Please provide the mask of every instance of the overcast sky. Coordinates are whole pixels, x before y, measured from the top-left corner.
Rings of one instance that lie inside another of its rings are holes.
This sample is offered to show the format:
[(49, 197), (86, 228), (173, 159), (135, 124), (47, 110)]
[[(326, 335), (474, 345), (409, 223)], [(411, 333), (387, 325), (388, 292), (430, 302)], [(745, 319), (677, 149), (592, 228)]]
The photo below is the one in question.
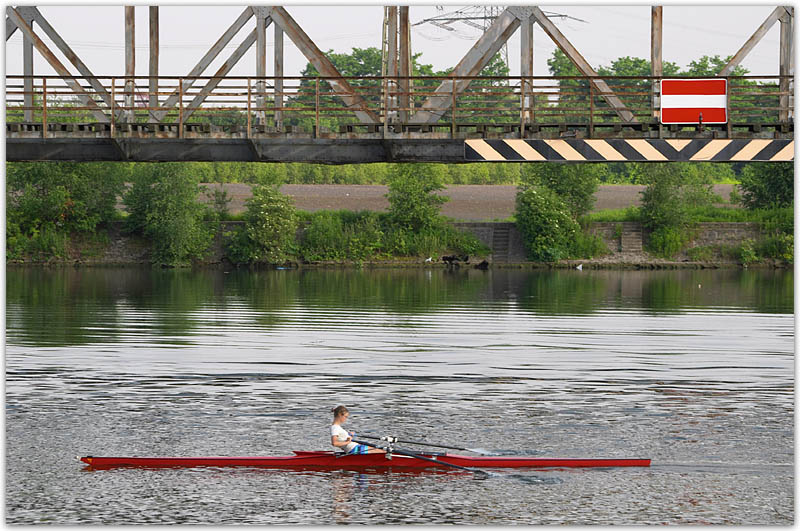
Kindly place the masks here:
[[(775, 4), (743, 5), (664, 5), (663, 59), (684, 66), (703, 55), (729, 56), (735, 53), (774, 8)], [(551, 19), (594, 67), (609, 65), (615, 58), (628, 55), (650, 59), (650, 7), (646, 5), (540, 5), (545, 12), (575, 17)], [(99, 76), (122, 75), (124, 71), (124, 11), (122, 6), (98, 5), (71, 6), (62, 4), (40, 6), (42, 13), (94, 73)], [(243, 6), (221, 6), (163, 5), (160, 10), (160, 75), (185, 75), (243, 10)], [(329, 3), (321, 6), (287, 5), (288, 11), (323, 51), (349, 52), (353, 47), (381, 47), (383, 9), (380, 5), (336, 6)], [(458, 32), (449, 32), (428, 24), (412, 26), (412, 51), (422, 53), (421, 61), (440, 69), (454, 66), (475, 42), (480, 32), (460, 22)], [(780, 23), (776, 23), (742, 64), (754, 74), (775, 76), (778, 72)], [(148, 9), (146, 5), (136, 5), (136, 68), (138, 76), (148, 73)], [(555, 45), (536, 24), (534, 31), (534, 75), (548, 75), (546, 60), (552, 55)], [(6, 44), (6, 74), (22, 74), (22, 36), (18, 31)], [(435, 5), (412, 5), (409, 12), (412, 25), (427, 18), (454, 11), (464, 6), (444, 5), (440, 11)], [(285, 48), (285, 75), (298, 75), (307, 61), (287, 38)], [(253, 18), (204, 74), (209, 75), (225, 60), (256, 23)], [(518, 32), (507, 43), (511, 75), (519, 75), (519, 37)], [(236, 75), (255, 75), (255, 52), (251, 48), (232, 72)], [(35, 74), (52, 74), (54, 70), (35, 52)], [(273, 44), (273, 33), (270, 27), (267, 42), (270, 55)], [(58, 51), (63, 63), (75, 71)], [(268, 75), (273, 71), (269, 63)], [(49, 39), (43, 38), (54, 49)]]

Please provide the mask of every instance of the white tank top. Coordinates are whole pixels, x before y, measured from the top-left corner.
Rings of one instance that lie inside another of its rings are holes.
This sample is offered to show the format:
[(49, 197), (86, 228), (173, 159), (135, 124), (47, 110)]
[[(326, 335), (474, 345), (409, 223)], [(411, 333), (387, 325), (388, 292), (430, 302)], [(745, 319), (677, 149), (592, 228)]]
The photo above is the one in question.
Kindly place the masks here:
[[(336, 424), (332, 424), (330, 432), (332, 437), (337, 437), (338, 441), (342, 442), (346, 441), (349, 436), (348, 432), (341, 427), (341, 426)], [(342, 448), (345, 452), (349, 452), (358, 445), (352, 441)]]

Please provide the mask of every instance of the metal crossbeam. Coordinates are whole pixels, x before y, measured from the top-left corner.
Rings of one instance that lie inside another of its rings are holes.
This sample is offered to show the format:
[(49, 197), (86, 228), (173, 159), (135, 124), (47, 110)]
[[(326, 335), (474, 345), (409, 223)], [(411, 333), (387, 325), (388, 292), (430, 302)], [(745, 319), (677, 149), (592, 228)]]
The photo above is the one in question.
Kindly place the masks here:
[[(200, 105), (219, 84), (228, 73), (255, 42), (257, 38), (257, 31), (255, 28), (234, 52), (231, 56), (218, 70), (213, 77), (200, 91), (185, 109), (183, 115), (184, 122)], [(267, 26), (270, 20), (267, 19)]]
[(341, 79), (332, 79), (327, 80), (333, 90), (344, 102), (348, 109), (354, 112), (362, 123), (370, 123), (377, 124), (381, 122), (378, 116), (368, 109), (367, 104), (354, 90), (346, 80), (342, 79), (340, 74), (333, 64), (302, 29), (283, 7), (275, 6), (268, 8), (253, 8), (267, 10), (267, 13), (272, 19), (294, 43), (303, 54), (322, 76)]
[[(456, 76), (476, 76), (494, 57), (503, 45), (520, 25), (520, 20), (507, 8), (489, 27), (462, 59), (454, 69), (451, 75)], [(452, 104), (454, 97), (465, 90), (469, 84), (469, 80), (445, 80), (437, 88), (434, 95), (429, 96), (420, 109), (415, 113), (410, 122), (415, 124), (432, 123), (438, 121)]]
[(782, 16), (786, 14), (786, 9), (778, 5), (760, 26), (756, 30), (753, 34), (736, 53), (720, 72), (718, 76), (727, 76), (732, 72), (758, 43), (768, 31)]
[[(547, 34), (577, 67), (583, 75), (590, 76), (599, 76), (587, 61), (551, 21), (547, 17), (537, 6), (530, 7), (533, 17)], [(597, 88), (599, 93), (609, 104), (620, 117), (626, 122), (636, 123), (637, 121), (633, 113), (629, 111), (619, 98), (613, 92), (605, 81), (597, 79), (589, 81)]]
[(162, 121), (169, 111), (169, 109), (175, 106), (179, 99), (182, 91), (191, 87), (196, 82), (194, 78), (201, 75), (210, 64), (241, 29), (253, 15), (253, 8), (247, 7), (231, 25), (226, 30), (223, 34), (192, 69), (186, 77), (188, 78), (183, 81), (183, 87), (175, 90), (164, 102), (162, 109), (153, 113), (157, 121)]
[(67, 69), (32, 29), (31, 25), (26, 22), (24, 17), (14, 8), (10, 6), (6, 8), (6, 13), (9, 19), (16, 25), (26, 38), (30, 40), (34, 46), (39, 52), (64, 80), (76, 94), (79, 99), (85, 106), (89, 107), (94, 116), (101, 122), (106, 122), (110, 119), (97, 104), (94, 100), (81, 86)]
[(32, 18), (52, 41), (55, 45), (64, 55), (86, 79), (98, 95), (110, 109), (111, 103), (111, 96), (92, 72), (62, 38), (56, 30), (52, 27), (39, 10), (35, 7), (30, 7)]

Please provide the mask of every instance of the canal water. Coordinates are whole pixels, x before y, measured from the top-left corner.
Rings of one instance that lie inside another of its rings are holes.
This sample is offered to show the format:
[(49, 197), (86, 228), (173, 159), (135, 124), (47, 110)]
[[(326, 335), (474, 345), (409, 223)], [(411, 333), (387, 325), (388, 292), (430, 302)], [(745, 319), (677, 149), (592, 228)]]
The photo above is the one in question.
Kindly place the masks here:
[[(147, 269), (7, 269), (5, 516), (10, 524), (404, 524), (792, 524), (794, 520), (794, 317), (792, 272), (721, 270), (660, 271), (384, 270), (262, 271), (166, 271)], [(86, 470), (77, 455), (290, 455), (293, 450), (329, 449), (330, 408), (345, 403), (352, 413), (348, 428), (364, 434), (394, 435), (511, 455), (652, 458), (651, 468), (532, 470), (499, 470), (483, 481), (463, 472), (427, 473), (238, 469)]]

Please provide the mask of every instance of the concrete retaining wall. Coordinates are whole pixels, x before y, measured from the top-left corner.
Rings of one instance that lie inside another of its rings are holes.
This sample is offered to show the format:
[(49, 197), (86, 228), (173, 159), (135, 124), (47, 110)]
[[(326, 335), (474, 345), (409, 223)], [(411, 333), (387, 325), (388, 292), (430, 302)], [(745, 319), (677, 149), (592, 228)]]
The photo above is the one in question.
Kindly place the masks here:
[[(455, 226), (473, 233), (483, 242), (495, 251), (501, 251), (493, 253), (492, 262), (521, 262), (526, 260), (526, 253), (520, 232), (513, 223), (472, 222), (470, 223), (455, 223)], [(758, 223), (750, 223), (707, 222), (698, 224), (689, 247), (712, 246), (718, 245), (736, 246), (746, 239), (758, 240), (763, 237)], [(612, 254), (623, 254), (631, 251), (622, 247), (623, 235), (640, 234), (643, 240), (632, 251), (641, 253), (642, 246), (646, 245), (649, 232), (637, 222), (596, 222), (589, 225), (588, 230), (601, 237)], [(507, 258), (505, 249), (498, 249), (495, 244), (497, 228), (506, 227), (509, 232), (509, 239)]]
[[(526, 252), (521, 235), (514, 223), (502, 222), (461, 222), (453, 224), (458, 228), (472, 233), (493, 251), (489, 259), (493, 262), (517, 263), (526, 261)], [(722, 245), (727, 246), (736, 246), (746, 239), (758, 240), (763, 238), (758, 223), (700, 223), (695, 232), (695, 237), (689, 247)], [(123, 263), (140, 263), (148, 261), (149, 255), (147, 243), (138, 238), (123, 234), (116, 225), (111, 230), (111, 244), (103, 256), (96, 260), (86, 260), (86, 263), (94, 262)], [(636, 229), (641, 229), (640, 224), (632, 222), (619, 223), (615, 222), (598, 222), (590, 225), (589, 230), (600, 236), (613, 255), (631, 257), (622, 247), (622, 233), (636, 233)], [(233, 230), (244, 222), (223, 222), (222, 230), (216, 237), (206, 261), (213, 263), (221, 262), (224, 254), (222, 233)], [(639, 231), (646, 245), (648, 231)], [(639, 259), (646, 261), (649, 257), (639, 251)]]
[[(688, 248), (714, 245), (735, 246), (747, 239), (758, 240), (763, 237), (760, 227), (758, 223), (709, 222), (699, 223), (693, 233), (693, 239)], [(589, 230), (601, 237), (612, 252), (621, 251), (620, 235), (628, 230), (628, 226), (636, 225), (641, 228), (644, 246), (648, 241), (649, 231), (645, 229), (637, 222), (596, 222), (589, 225)]]

